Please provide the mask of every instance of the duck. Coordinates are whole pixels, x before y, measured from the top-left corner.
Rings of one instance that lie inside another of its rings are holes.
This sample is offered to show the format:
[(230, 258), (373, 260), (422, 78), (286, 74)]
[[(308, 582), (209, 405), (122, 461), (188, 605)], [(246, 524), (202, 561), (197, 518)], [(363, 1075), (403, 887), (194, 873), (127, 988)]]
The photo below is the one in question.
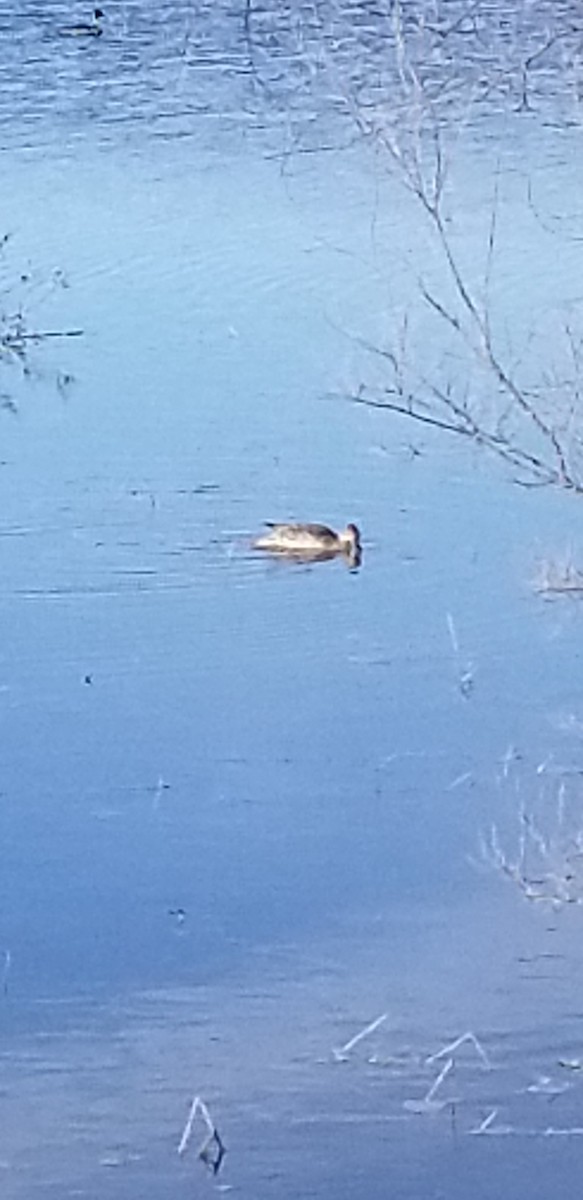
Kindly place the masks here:
[(362, 555), (360, 532), (355, 524), (349, 523), (344, 530), (337, 532), (325, 525), (316, 523), (283, 523), (265, 522), (268, 532), (257, 537), (253, 544), (255, 549), (298, 558), (315, 559), (325, 559), (340, 555), (347, 557), (352, 564), (359, 565)]
[(103, 31), (100, 23), (104, 16), (103, 10), (99, 8), (94, 8), (91, 22), (82, 22), (76, 25), (69, 26), (64, 28), (59, 31), (63, 36), (92, 36), (96, 37), (101, 36)]

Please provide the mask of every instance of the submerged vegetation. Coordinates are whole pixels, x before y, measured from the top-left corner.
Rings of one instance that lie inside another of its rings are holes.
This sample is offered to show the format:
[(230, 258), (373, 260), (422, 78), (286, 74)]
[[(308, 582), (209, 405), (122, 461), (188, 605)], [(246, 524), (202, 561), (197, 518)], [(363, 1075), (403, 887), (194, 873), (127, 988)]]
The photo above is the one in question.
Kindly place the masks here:
[[(518, 811), (518, 836), (513, 850), (505, 847), (497, 825), (493, 824), (488, 834), (481, 838), (481, 861), (498, 872), (517, 887), (524, 898), (559, 912), (565, 905), (583, 905), (583, 810), (579, 794), (572, 795), (563, 777), (556, 787), (556, 794), (549, 797), (544, 788), (541, 802), (542, 816), (538, 817), (522, 803)], [(539, 783), (544, 777), (549, 764), (542, 763), (538, 769)]]
[[(0, 369), (3, 373), (0, 388), (0, 405), (12, 411), (17, 409), (14, 371), (19, 382), (45, 373), (34, 352), (45, 342), (82, 336), (82, 329), (50, 329), (35, 325), (33, 318), (56, 292), (69, 286), (66, 276), (59, 268), (48, 274), (39, 274), (30, 269), (18, 270), (9, 252), (12, 240), (9, 233), (0, 238)], [(72, 382), (72, 377), (67, 371), (52, 369), (50, 378), (59, 391), (64, 391)]]
[(538, 563), (533, 583), (534, 590), (541, 595), (550, 597), (557, 596), (571, 596), (577, 598), (583, 598), (583, 572), (575, 563), (570, 553), (560, 557), (555, 557), (542, 560)]

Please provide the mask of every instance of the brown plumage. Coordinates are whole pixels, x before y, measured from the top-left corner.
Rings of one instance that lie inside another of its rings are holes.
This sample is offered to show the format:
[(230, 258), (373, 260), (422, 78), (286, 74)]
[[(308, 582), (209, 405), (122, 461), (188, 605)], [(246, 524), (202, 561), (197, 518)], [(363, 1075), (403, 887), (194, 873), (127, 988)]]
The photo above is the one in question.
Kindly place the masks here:
[(316, 523), (278, 523), (266, 522), (267, 532), (258, 537), (254, 542), (254, 548), (273, 553), (306, 558), (326, 558), (341, 554), (356, 562), (360, 562), (361, 552), (360, 533), (357, 526), (350, 522), (343, 531), (337, 532), (325, 525)]

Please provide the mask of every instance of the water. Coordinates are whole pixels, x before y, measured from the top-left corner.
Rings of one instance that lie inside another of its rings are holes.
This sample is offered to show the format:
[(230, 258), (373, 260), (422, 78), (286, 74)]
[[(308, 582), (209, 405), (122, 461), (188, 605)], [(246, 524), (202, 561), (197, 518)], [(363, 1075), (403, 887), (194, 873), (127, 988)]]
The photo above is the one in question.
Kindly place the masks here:
[[(498, 402), (492, 380), (419, 301), (419, 277), (441, 289), (444, 267), (429, 225), (384, 158), (355, 136), (341, 99), (342, 69), (358, 85), (375, 59), (378, 89), (393, 77), (379, 35), (386, 17), (360, 6), (252, 10), (250, 35), (239, 9), (133, 4), (109, 6), (102, 37), (87, 44), (60, 37), (59, 27), (86, 14), (26, 4), (3, 12), (1, 120), (6, 314), (22, 306), (30, 330), (83, 330), (83, 337), (45, 340), (2, 368), (0, 646), (0, 1016), (0, 1175), (7, 1200), (81, 1196), (126, 1200), (231, 1188), (242, 1195), (452, 1197), (564, 1193), (580, 1163), (581, 1034), (578, 870), (582, 715), (578, 663), (581, 613), (577, 597), (540, 595), (541, 562), (583, 561), (578, 499), (564, 490), (519, 488), (511, 470), (471, 442), (348, 401), (361, 385), (386, 385), (386, 359), (367, 350), (407, 324), (414, 369), (432, 379), (464, 379), (485, 410)], [(453, 239), (464, 262), (481, 280), (497, 178), (499, 231), (490, 291), (497, 338), (515, 358), (528, 356), (528, 382), (556, 398), (568, 378), (566, 324), (576, 329), (579, 288), (576, 62), (559, 85), (557, 54), (573, 50), (571, 34), (550, 48), (532, 87), (533, 112), (516, 112), (517, 72), (484, 98), (455, 147), (447, 193)], [(268, 561), (250, 548), (263, 519), (356, 520), (364, 534), (363, 569)], [(569, 10), (512, 17), (493, 6), (484, 35), (497, 69), (533, 50)], [(194, 1094), (203, 1096), (228, 1150), (216, 1178), (195, 1155), (206, 1131), (201, 1123), (184, 1158), (177, 1150)], [(485, 63), (466, 33), (455, 77), (472, 88)], [(446, 1048), (471, 1029), (490, 1065), (468, 1043)], [(451, 1054), (454, 1064), (432, 1097), (430, 1089)]]

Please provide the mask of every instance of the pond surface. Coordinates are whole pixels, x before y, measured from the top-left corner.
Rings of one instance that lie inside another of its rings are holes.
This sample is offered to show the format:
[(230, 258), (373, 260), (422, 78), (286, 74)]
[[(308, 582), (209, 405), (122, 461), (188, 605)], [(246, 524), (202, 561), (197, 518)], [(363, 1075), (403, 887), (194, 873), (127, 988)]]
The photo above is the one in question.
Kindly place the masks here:
[[(418, 309), (420, 272), (439, 280), (440, 251), (404, 183), (341, 113), (339, 69), (360, 80), (369, 50), (382, 62), (378, 12), (362, 4), (253, 10), (261, 35), (245, 36), (244, 12), (226, 5), (110, 4), (101, 39), (66, 39), (59, 30), (86, 13), (25, 3), (1, 9), (3, 83), (0, 90), (4, 314), (22, 307), (28, 330), (84, 334), (29, 343), (24, 362), (3, 357), (0, 471), (0, 1051), (0, 1179), (5, 1200), (159, 1200), (230, 1190), (247, 1197), (491, 1198), (566, 1194), (581, 1166), (583, 1055), (580, 855), (583, 851), (581, 624), (579, 593), (557, 595), (538, 586), (583, 559), (580, 499), (561, 489), (518, 487), (511, 471), (472, 442), (349, 401), (363, 383), (383, 381), (382, 356), (366, 353)], [(498, 335), (517, 357), (529, 348), (532, 378), (554, 386), (549, 357), (580, 303), (580, 126), (575, 93), (558, 88), (555, 59), (541, 73), (532, 112), (490, 100), (457, 140), (448, 193), (462, 256), (482, 272), (496, 185), (500, 200), (492, 305)], [(252, 540), (265, 520), (357, 521), (364, 538), (363, 566), (279, 562), (253, 552)], [(176, 1153), (194, 1096), (202, 1097), (228, 1151), (216, 1175), (196, 1155), (208, 1132), (200, 1113), (185, 1155)], [(447, 353), (423, 315), (410, 318), (420, 368), (431, 374)], [(460, 353), (450, 369), (483, 395), (489, 386)], [(523, 36), (529, 52), (549, 35), (543, 4)], [(500, 8), (497, 48), (514, 45)], [(477, 60), (466, 46), (459, 63), (469, 73)]]

